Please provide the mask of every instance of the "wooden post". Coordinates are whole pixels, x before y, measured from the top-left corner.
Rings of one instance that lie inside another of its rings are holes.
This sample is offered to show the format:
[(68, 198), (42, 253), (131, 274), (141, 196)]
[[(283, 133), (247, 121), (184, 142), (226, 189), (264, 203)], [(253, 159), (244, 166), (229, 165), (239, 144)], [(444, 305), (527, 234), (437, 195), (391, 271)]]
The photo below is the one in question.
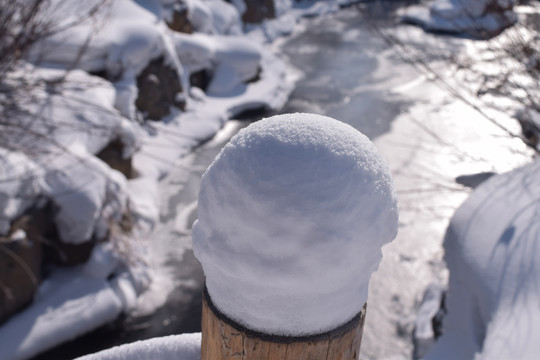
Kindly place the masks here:
[[(395, 238), (398, 228), (398, 213), (397, 198), (388, 167), (374, 145), (368, 138), (350, 126), (325, 116), (297, 113), (278, 115), (252, 124), (238, 133), (217, 157), (202, 178), (198, 206), (199, 219), (193, 224), (193, 250), (203, 267), (208, 288), (204, 296), (202, 324), (202, 360), (358, 360), (366, 308), (370, 276), (381, 261), (383, 245)], [(328, 329), (334, 329), (318, 335), (306, 336)]]
[(331, 331), (317, 335), (302, 337), (295, 337), (277, 336), (259, 333), (245, 328), (227, 317), (215, 308), (205, 287), (203, 298), (202, 321), (202, 337), (201, 360), (354, 360), (358, 359), (366, 311), (366, 305), (364, 305), (363, 310), (347, 323)]

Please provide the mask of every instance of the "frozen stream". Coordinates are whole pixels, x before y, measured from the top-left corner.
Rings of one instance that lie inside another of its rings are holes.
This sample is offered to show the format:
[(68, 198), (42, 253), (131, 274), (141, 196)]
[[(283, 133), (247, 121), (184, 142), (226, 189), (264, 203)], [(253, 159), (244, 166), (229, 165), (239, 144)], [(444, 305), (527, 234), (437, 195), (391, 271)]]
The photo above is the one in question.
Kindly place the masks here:
[[(451, 97), (426, 76), (404, 62), (397, 51), (371, 32), (367, 19), (376, 19), (380, 9), (373, 7), (365, 18), (354, 7), (334, 14), (302, 21), (301, 30), (276, 44), (276, 51), (281, 54), (299, 71), (301, 78), (284, 112), (303, 111), (325, 114), (351, 124), (374, 140), (389, 162), (400, 197), (400, 232), (396, 241), (383, 249), (384, 259), (378, 271), (372, 279), (368, 303), (368, 311), (361, 352), (361, 359), (411, 359), (413, 351), (412, 337), (418, 306), (426, 288), (431, 285), (437, 289), (445, 286), (447, 276), (442, 257), (442, 240), (448, 219), (470, 190), (454, 181), (457, 176), (491, 171), (499, 172), (508, 170), (528, 160), (527, 152), (518, 140), (511, 139), (465, 104)], [(202, 287), (202, 273), (191, 251), (190, 227), (196, 216), (196, 200), (200, 176), (226, 141), (245, 123), (231, 122), (219, 136), (178, 162), (178, 166), (162, 183), (163, 206), (161, 212), (161, 223), (153, 234), (151, 250), (160, 280), (145, 299), (138, 317), (124, 319), (118, 324), (100, 330), (82, 340), (43, 355), (40, 359), (72, 357), (123, 342), (175, 333), (200, 331), (200, 295)], [(399, 26), (398, 31), (405, 32), (413, 39), (420, 39), (426, 48), (449, 39), (424, 35), (419, 29)], [(159, 304), (163, 305), (151, 317), (144, 314)], [(447, 46), (459, 46), (459, 39)], [(392, 14), (385, 9), (385, 18)], [(514, 126), (509, 119), (508, 126)]]

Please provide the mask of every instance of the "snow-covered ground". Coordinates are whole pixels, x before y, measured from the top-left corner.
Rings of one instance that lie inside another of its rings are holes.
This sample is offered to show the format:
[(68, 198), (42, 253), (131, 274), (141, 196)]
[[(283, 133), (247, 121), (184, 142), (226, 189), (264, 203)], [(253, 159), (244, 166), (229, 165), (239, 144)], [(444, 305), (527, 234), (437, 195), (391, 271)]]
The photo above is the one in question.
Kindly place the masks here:
[(448, 312), (443, 333), (425, 359), (508, 359), (512, 358), (527, 359), (537, 359), (540, 353), (540, 345), (537, 340), (540, 329), (538, 300), (540, 271), (538, 263), (540, 233), (538, 219), (540, 208), (540, 184), (538, 180), (540, 168), (540, 160), (510, 172), (493, 177), (480, 186), (457, 211), (451, 221), (444, 241), (445, 257), (450, 273), (449, 291), (446, 301)]

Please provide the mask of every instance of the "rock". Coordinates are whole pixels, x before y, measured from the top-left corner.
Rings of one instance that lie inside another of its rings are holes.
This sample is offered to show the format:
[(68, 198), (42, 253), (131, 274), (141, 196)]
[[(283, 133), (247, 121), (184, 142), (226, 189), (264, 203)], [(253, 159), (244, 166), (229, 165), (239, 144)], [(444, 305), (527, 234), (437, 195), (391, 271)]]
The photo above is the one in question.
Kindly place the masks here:
[(28, 216), (24, 216), (13, 224), (8, 236), (4, 237), (0, 237), (0, 324), (16, 312), (28, 305), (32, 301), (40, 281), (41, 277), (42, 249), (39, 237), (31, 236), (23, 229), (27, 227), (29, 218)]
[(261, 23), (265, 19), (275, 18), (275, 9), (273, 0), (245, 0), (246, 10), (242, 16), (242, 20), (246, 23)]
[(456, 183), (466, 186), (473, 189), (477, 187), (482, 183), (487, 180), (494, 175), (496, 175), (496, 173), (492, 172), (480, 172), (480, 173), (461, 175), (455, 178)]
[(45, 257), (47, 261), (58, 265), (69, 266), (73, 266), (85, 263), (89, 259), (93, 249), (96, 244), (96, 240), (93, 239), (80, 244), (72, 244), (64, 243), (58, 240), (51, 243), (51, 246), (45, 246)]
[(170, 106), (174, 106), (182, 110), (185, 110), (185, 100), (181, 99), (182, 88), (178, 74), (174, 68), (165, 63), (164, 57), (159, 57), (151, 62), (142, 72), (137, 78), (138, 96), (135, 103), (138, 110), (142, 112), (147, 119), (155, 120), (159, 120), (170, 114)]
[(529, 109), (525, 108), (517, 112), (516, 117), (519, 122), (520, 123), (523, 137), (526, 143), (536, 148), (540, 142), (540, 113), (533, 109)]
[(189, 11), (187, 5), (183, 1), (179, 1), (179, 2), (175, 4), (172, 10), (172, 19), (169, 21), (167, 21), (167, 24), (170, 29), (178, 32), (190, 34), (193, 33), (193, 26), (191, 23), (189, 16)]
[(63, 266), (74, 266), (86, 262), (90, 256), (96, 241), (93, 239), (80, 244), (68, 244), (61, 241), (54, 219), (54, 215), (56, 211), (54, 204), (49, 201), (44, 207), (30, 211), (27, 216), (26, 224), (24, 228), (30, 239), (38, 239), (42, 243), (43, 251), (43, 263), (46, 264), (50, 263)]
[(99, 152), (96, 156), (103, 161), (112, 168), (122, 173), (127, 179), (131, 179), (135, 177), (132, 165), (132, 157), (124, 158), (123, 155), (124, 145), (120, 139), (115, 139), (109, 143), (106, 147)]
[(191, 73), (190, 78), (190, 83), (191, 87), (196, 87), (204, 91), (206, 91), (207, 88), (211, 80), (207, 70), (206, 69), (202, 69), (202, 70), (195, 72)]

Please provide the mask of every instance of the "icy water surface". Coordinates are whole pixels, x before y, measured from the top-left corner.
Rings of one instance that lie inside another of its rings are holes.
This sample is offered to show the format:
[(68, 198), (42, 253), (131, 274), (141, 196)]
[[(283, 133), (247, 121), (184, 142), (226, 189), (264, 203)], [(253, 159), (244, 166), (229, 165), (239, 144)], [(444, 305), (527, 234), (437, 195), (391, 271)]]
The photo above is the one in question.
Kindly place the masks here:
[(378, 55), (389, 46), (371, 32), (371, 26), (355, 7), (351, 7), (332, 15), (314, 19), (306, 23), (306, 30), (290, 39), (279, 49), (289, 62), (301, 72), (301, 78), (283, 112), (307, 112), (323, 114), (347, 123), (359, 130), (372, 139), (390, 130), (391, 121), (406, 108), (407, 102), (403, 99), (388, 96), (388, 89), (375, 86), (379, 81), (374, 74), (381, 65)]

